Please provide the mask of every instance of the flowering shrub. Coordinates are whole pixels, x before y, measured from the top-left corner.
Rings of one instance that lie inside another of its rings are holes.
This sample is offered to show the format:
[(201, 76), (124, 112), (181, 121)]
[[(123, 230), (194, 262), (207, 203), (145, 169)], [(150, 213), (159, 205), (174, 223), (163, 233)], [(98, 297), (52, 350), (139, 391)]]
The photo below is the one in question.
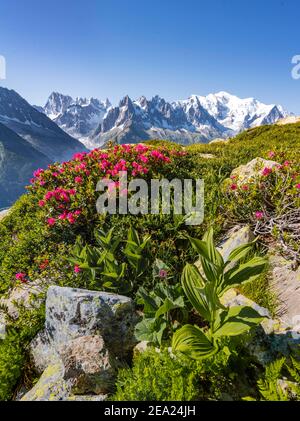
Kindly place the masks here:
[[(300, 240), (300, 191), (299, 187), (300, 177), (300, 162), (285, 160), (282, 164), (275, 165), (258, 169), (254, 176), (244, 182), (237, 177), (239, 176), (233, 176), (234, 184), (232, 178), (225, 183), (225, 195), (227, 199), (226, 205), (228, 218), (235, 222), (248, 221), (252, 223), (255, 234), (260, 234), (267, 240), (270, 234), (280, 241), (284, 251), (290, 256), (299, 262)], [(273, 150), (266, 155), (275, 159), (280, 158)]]
[(32, 184), (29, 188), (36, 198), (37, 204), (43, 211), (46, 224), (50, 227), (63, 227), (73, 225), (82, 225), (91, 219), (95, 219), (97, 195), (95, 191), (97, 182), (103, 178), (111, 182), (110, 186), (118, 187), (118, 177), (120, 171), (127, 171), (128, 182), (135, 177), (145, 178), (147, 180), (165, 175), (170, 175), (172, 166), (187, 152), (162, 147), (153, 147), (142, 144), (132, 145), (117, 145), (117, 146), (106, 151), (96, 149), (88, 153), (79, 153), (74, 155), (73, 160), (59, 164), (50, 165), (46, 170), (38, 169), (34, 174), (34, 178), (31, 180)]

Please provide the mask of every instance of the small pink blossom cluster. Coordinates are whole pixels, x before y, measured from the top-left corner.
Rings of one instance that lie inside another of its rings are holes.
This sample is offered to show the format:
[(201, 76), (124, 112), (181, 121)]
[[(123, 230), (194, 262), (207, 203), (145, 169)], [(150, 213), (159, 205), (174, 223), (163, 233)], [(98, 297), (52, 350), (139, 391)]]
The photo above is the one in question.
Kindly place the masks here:
[(25, 273), (19, 272), (20, 273), (16, 273), (15, 278), (21, 282), (23, 283), (27, 283), (28, 281), (27, 275)]
[(57, 202), (63, 202), (68, 203), (71, 201), (71, 197), (76, 195), (76, 190), (74, 189), (64, 189), (60, 187), (58, 187), (51, 191), (47, 191), (44, 196), (44, 201), (49, 201), (53, 199)]
[(171, 161), (169, 157), (166, 156), (159, 151), (158, 150), (154, 150), (152, 151), (151, 152), (151, 156), (156, 159), (159, 160), (161, 160), (165, 162), (169, 162)]
[(266, 167), (262, 170), (262, 176), (267, 176), (271, 174), (272, 172), (272, 168)]

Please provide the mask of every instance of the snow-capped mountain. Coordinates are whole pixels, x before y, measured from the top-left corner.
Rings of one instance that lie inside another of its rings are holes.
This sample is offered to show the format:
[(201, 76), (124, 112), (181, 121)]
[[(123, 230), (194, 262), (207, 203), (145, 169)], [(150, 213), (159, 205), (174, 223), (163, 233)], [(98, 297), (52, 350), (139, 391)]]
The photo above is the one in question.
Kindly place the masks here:
[(274, 105), (266, 105), (252, 98), (242, 99), (224, 92), (220, 92), (206, 97), (193, 95), (186, 100), (171, 102), (166, 102), (163, 98), (156, 96), (149, 100), (143, 96), (134, 102), (127, 96), (121, 100), (118, 106), (109, 109), (102, 122), (94, 133), (93, 144), (102, 144), (106, 141), (112, 139), (122, 142), (136, 142), (147, 139), (167, 139), (182, 143), (207, 142), (215, 138), (227, 138), (249, 128), (265, 124), (272, 124), (289, 114), (280, 106)]
[(102, 101), (97, 99), (73, 98), (69, 96), (56, 93), (51, 94), (46, 104), (42, 109), (44, 113), (65, 131), (82, 142), (89, 148), (100, 146), (109, 140), (114, 140), (120, 143), (129, 142), (137, 142), (148, 139), (167, 139), (186, 144), (201, 142), (207, 142), (215, 138), (227, 138), (233, 136), (246, 129), (266, 124), (272, 124), (289, 115), (280, 105), (266, 105), (253, 98), (241, 99), (224, 91), (206, 96), (192, 95), (188, 99), (169, 102), (158, 96), (148, 99), (144, 96), (134, 101), (127, 95), (120, 101), (118, 106), (113, 107), (108, 100)]
[[(149, 100), (143, 96), (134, 102), (127, 96), (122, 99), (117, 107), (110, 108), (104, 117), (102, 122), (94, 133), (93, 140), (94, 144), (102, 144), (109, 140), (114, 139), (121, 143), (128, 142), (137, 142), (147, 139), (168, 139), (180, 143), (191, 143), (204, 142), (208, 139), (215, 138), (225, 131), (215, 118), (208, 113), (200, 104), (197, 104), (197, 110), (188, 112), (179, 104), (166, 102), (163, 98), (156, 96)], [(197, 119), (197, 126), (194, 124)]]
[(0, 122), (20, 136), (38, 151), (50, 158), (50, 160), (64, 160), (68, 159), (75, 153), (86, 149), (81, 142), (71, 137), (56, 124), (44, 114), (33, 107), (15, 91), (0, 87)]
[(220, 92), (215, 94), (210, 94), (206, 97), (200, 96), (196, 97), (200, 103), (208, 112), (208, 113), (216, 118), (220, 124), (228, 129), (232, 130), (233, 134), (236, 134), (246, 129), (266, 124), (273, 124), (278, 120), (289, 115), (280, 105), (266, 105), (253, 98), (241, 99), (226, 92)]
[(81, 141), (88, 146), (90, 146), (90, 140), (95, 130), (102, 121), (104, 116), (111, 105), (108, 99), (101, 101), (95, 98), (76, 98), (75, 101), (72, 97), (55, 92), (53, 92), (48, 99), (46, 104), (42, 109), (45, 114), (67, 133)]

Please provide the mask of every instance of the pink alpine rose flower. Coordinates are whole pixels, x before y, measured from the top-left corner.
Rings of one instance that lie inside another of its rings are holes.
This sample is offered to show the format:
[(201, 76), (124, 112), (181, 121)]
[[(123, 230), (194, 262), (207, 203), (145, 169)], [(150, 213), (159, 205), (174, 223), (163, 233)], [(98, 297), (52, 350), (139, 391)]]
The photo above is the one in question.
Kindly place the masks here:
[(81, 267), (80, 269), (79, 265), (75, 265), (74, 270), (75, 273), (80, 273), (81, 271)]
[(81, 184), (83, 180), (82, 181), (82, 177), (78, 176), (76, 176), (74, 180), (76, 182), (74, 183)]
[(15, 277), (18, 280), (24, 283), (27, 282), (27, 277), (25, 273), (20, 272), (16, 274)]
[(264, 215), (265, 214), (261, 211), (256, 211), (255, 214), (256, 219), (259, 220), (263, 219)]
[(265, 167), (262, 172), (263, 177), (264, 176), (267, 176), (272, 173), (272, 168)]

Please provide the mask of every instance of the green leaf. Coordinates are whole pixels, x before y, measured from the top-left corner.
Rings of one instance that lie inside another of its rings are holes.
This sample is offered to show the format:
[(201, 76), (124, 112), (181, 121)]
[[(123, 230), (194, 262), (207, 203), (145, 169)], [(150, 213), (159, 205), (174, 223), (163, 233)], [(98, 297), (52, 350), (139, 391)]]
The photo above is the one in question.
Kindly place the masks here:
[(224, 265), (223, 257), (219, 252), (214, 245), (213, 238), (213, 230), (211, 229), (204, 235), (203, 240), (196, 239), (191, 237), (188, 237), (194, 249), (198, 252), (203, 270), (208, 281), (215, 283), (217, 283), (223, 271)]
[(168, 298), (166, 298), (162, 306), (159, 307), (155, 314), (155, 318), (159, 318), (160, 316), (165, 314), (174, 309), (185, 306), (184, 305), (184, 302), (182, 297), (178, 297), (180, 298), (178, 300), (174, 302), (172, 301)]
[(159, 320), (159, 321), (154, 318), (145, 318), (135, 326), (135, 334), (136, 338), (140, 341), (144, 341), (145, 340), (155, 344), (161, 345), (163, 335), (165, 328), (166, 330), (167, 324), (163, 321)]
[(260, 323), (261, 323), (264, 318), (257, 311), (251, 307), (245, 306), (234, 306), (227, 311), (223, 311), (220, 315), (220, 320), (218, 329), (213, 333), (214, 338), (219, 338), (223, 336), (236, 336), (245, 333)]
[(207, 242), (208, 253), (209, 257), (209, 261), (215, 265), (219, 270), (221, 272), (224, 266), (224, 261), (222, 256), (215, 246), (214, 243), (213, 234), (213, 230), (211, 227), (206, 233), (203, 238), (203, 240)]
[(228, 260), (227, 258), (227, 263), (233, 262), (237, 262), (243, 258), (246, 257), (249, 252), (253, 247), (256, 241), (255, 239), (254, 241), (240, 246), (235, 248), (229, 255)]
[[(158, 308), (158, 306), (156, 302), (146, 291), (142, 286), (138, 291), (138, 296), (140, 296), (144, 305), (144, 313), (147, 314), (155, 314)], [(138, 300), (139, 304), (141, 304), (141, 300)]]
[(252, 281), (259, 277), (266, 267), (267, 261), (265, 258), (259, 257), (254, 257), (249, 261), (241, 265), (237, 268), (234, 268), (226, 272), (223, 279), (222, 285), (220, 286), (219, 293), (222, 294), (227, 290), (243, 283)]
[(187, 297), (197, 312), (201, 315), (207, 320), (210, 321), (211, 317), (209, 306), (205, 297), (203, 287), (206, 287), (203, 279), (195, 265), (187, 264), (184, 269), (182, 275), (181, 280), (183, 289)]
[(175, 332), (173, 336), (172, 343), (172, 348), (173, 352), (177, 351), (187, 355), (191, 358), (196, 359), (201, 359), (206, 358), (212, 355), (218, 351), (218, 347), (214, 346), (214, 345), (208, 338), (202, 330), (196, 326), (186, 325), (181, 328)]
[(198, 254), (204, 258), (208, 261), (210, 260), (209, 257), (209, 253), (208, 249), (207, 244), (205, 241), (193, 238), (188, 236), (190, 242), (192, 246)]

